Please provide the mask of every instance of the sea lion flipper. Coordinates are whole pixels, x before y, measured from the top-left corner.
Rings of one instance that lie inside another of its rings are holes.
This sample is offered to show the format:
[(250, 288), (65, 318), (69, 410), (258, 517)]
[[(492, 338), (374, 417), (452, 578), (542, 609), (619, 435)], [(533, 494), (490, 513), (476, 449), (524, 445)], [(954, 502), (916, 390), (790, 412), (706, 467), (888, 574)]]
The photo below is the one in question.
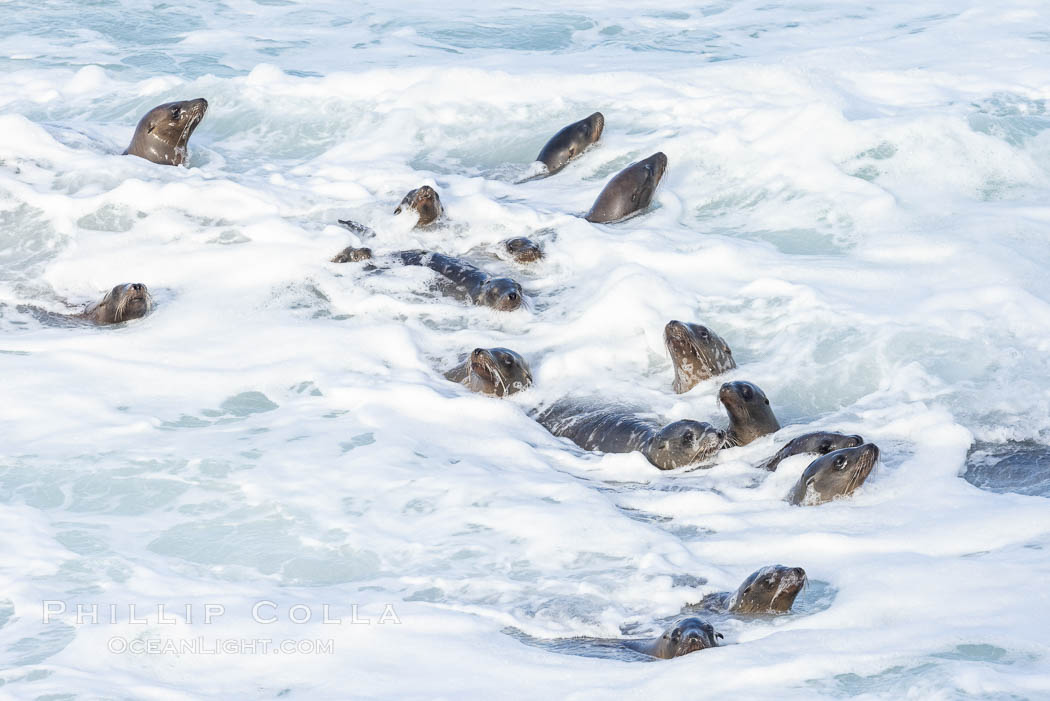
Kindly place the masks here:
[(352, 220), (344, 220), (340, 219), (336, 221), (341, 225), (353, 232), (362, 236), (371, 237), (376, 237), (376, 232), (371, 228)]

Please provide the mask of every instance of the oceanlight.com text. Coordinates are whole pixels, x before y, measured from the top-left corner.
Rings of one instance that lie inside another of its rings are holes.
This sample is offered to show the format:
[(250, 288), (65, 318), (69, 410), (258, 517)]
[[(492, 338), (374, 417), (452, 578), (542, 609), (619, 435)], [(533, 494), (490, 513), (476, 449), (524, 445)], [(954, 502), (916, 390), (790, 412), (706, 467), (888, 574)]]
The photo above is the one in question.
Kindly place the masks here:
[(334, 640), (290, 639), (239, 639), (235, 638), (223, 639), (210, 639), (202, 636), (190, 638), (139, 637), (130, 639), (120, 636), (113, 636), (107, 642), (107, 649), (112, 654), (153, 655), (327, 655), (334, 654)]

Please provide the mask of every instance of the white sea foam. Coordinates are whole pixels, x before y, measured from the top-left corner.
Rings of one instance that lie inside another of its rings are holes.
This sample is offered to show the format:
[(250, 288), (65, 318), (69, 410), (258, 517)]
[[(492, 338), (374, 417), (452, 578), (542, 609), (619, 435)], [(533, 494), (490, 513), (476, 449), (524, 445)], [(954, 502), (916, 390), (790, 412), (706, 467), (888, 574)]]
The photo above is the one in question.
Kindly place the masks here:
[[(537, 8), (274, 2), (122, 3), (0, 3), (0, 359), (3, 369), (0, 524), (7, 535), (0, 570), (0, 693), (13, 698), (637, 698), (684, 692), (731, 698), (1038, 698), (1050, 695), (1049, 607), (1040, 587), (1050, 576), (1050, 508), (1045, 497), (981, 491), (959, 477), (972, 441), (1050, 443), (1050, 252), (1050, 70), (1046, 11), (1023, 2), (959, 8), (957, 3), (661, 3), (660, 10), (603, 1)], [(738, 378), (762, 386), (785, 429), (721, 454), (711, 469), (659, 473), (640, 455), (589, 454), (547, 433), (527, 412), (567, 394), (603, 394), (672, 418), (727, 423), (715, 397), (719, 383)], [(805, 567), (811, 581), (789, 617), (721, 622), (727, 646), (649, 665), (557, 653), (527, 640), (655, 635), (682, 605), (737, 586), (749, 572), (771, 563)], [(518, 278), (531, 300), (527, 310), (502, 315), (433, 294), (434, 273), (414, 266), (378, 272), (325, 262), (347, 244), (468, 254), (492, 273)], [(882, 462), (851, 500), (794, 508), (782, 501), (809, 461), (793, 456), (771, 474), (753, 468), (793, 436), (817, 429), (858, 433), (881, 447)], [(189, 168), (168, 168), (121, 155), (141, 114), (161, 101), (207, 97), (210, 110), (190, 141)], [(732, 346), (739, 369), (675, 396), (662, 328), (671, 318), (708, 324)], [(617, 170), (661, 150), (670, 164), (650, 211), (616, 225), (592, 225), (578, 217)], [(473, 395), (441, 374), (477, 346), (509, 346), (530, 360), (536, 386), (504, 401)], [(155, 313), (118, 328), (48, 326), (25, 307), (75, 313), (122, 281), (148, 284)], [(333, 654), (116, 654), (112, 640), (333, 640)], [(555, 176), (528, 181), (536, 153), (557, 129), (599, 109), (607, 119), (602, 141)], [(426, 231), (392, 212), (407, 191), (425, 183), (439, 189), (448, 220)], [(486, 255), (499, 240), (523, 234), (542, 241), (547, 258), (527, 269)], [(75, 604), (119, 605), (117, 623), (75, 623)], [(258, 601), (275, 603), (277, 623), (258, 623), (250, 613)], [(348, 217), (377, 231), (366, 240), (335, 224)], [(43, 601), (67, 601), (68, 613), (43, 623)], [(223, 604), (226, 613), (205, 626), (205, 606)], [(136, 604), (149, 623), (129, 623), (127, 605)], [(288, 615), (299, 604), (313, 620), (297, 625)], [(325, 604), (342, 625), (319, 623)], [(181, 621), (162, 624), (158, 603)], [(400, 622), (378, 622), (389, 604)]]

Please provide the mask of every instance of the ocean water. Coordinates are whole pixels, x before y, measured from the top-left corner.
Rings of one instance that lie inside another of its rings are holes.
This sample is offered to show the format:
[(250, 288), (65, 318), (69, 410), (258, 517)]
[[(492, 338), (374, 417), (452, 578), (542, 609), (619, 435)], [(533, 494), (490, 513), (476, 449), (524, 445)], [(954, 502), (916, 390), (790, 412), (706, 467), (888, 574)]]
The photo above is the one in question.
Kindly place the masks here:
[[(48, 2), (0, 1), (0, 368), (0, 697), (18, 699), (625, 699), (672, 695), (760, 699), (1050, 699), (1050, 502), (1050, 246), (1050, 8), (1035, 2), (666, 1), (456, 5), (229, 0)], [(547, 433), (527, 412), (566, 394), (595, 394), (642, 405), (668, 420), (688, 417), (725, 425), (716, 388), (734, 378), (762, 386), (784, 427), (778, 434), (722, 453), (710, 469), (659, 473), (640, 455), (588, 454)], [(751, 571), (770, 563), (805, 567), (811, 580), (790, 616), (718, 620), (725, 646), (653, 664), (609, 651), (608, 639), (653, 636), (686, 604), (737, 586)], [(344, 217), (372, 226), (376, 251), (421, 247), (477, 259), (488, 270), (521, 280), (529, 309), (504, 315), (434, 295), (425, 268), (374, 271), (325, 261), (358, 238), (334, 222)], [(881, 446), (881, 464), (851, 500), (794, 508), (782, 500), (808, 461), (795, 456), (770, 475), (753, 468), (790, 438), (816, 428), (858, 433)], [(206, 97), (211, 108), (191, 140), (188, 167), (164, 167), (121, 155), (140, 116), (161, 101)], [(733, 348), (739, 369), (676, 396), (661, 331), (670, 318), (710, 324)], [(470, 394), (440, 374), (475, 346), (509, 346), (530, 360), (536, 387), (504, 401)], [(593, 225), (580, 218), (612, 173), (659, 150), (670, 163), (650, 210), (617, 225)], [(120, 282), (146, 282), (157, 304), (150, 317), (112, 328), (46, 325), (26, 307), (72, 313)], [(518, 183), (554, 131), (599, 109), (607, 121), (601, 142), (552, 178)], [(405, 192), (424, 183), (440, 190), (448, 224), (423, 232), (392, 212)], [(488, 255), (497, 241), (519, 234), (543, 241), (547, 259), (526, 269)]]

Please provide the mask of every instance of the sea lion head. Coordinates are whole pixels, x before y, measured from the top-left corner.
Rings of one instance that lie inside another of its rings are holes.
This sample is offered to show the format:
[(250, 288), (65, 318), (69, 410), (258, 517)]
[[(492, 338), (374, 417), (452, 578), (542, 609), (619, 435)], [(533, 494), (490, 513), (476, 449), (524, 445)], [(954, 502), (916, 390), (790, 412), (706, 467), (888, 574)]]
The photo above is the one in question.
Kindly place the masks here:
[(372, 259), (373, 255), (372, 249), (366, 247), (356, 248), (352, 246), (348, 246), (330, 260), (335, 263), (359, 262)]
[(706, 326), (672, 320), (665, 327), (664, 337), (665, 345), (672, 360), (675, 373), (673, 387), (675, 392), (680, 393), (686, 392), (700, 382), (737, 367), (731, 350), (724, 340)]
[(691, 653), (700, 650), (717, 646), (717, 639), (724, 638), (722, 634), (716, 632), (711, 624), (696, 617), (688, 617), (678, 621), (661, 636), (660, 647), (668, 659)]
[(138, 123), (131, 143), (125, 153), (139, 156), (159, 164), (181, 165), (186, 160), (188, 153), (187, 148), (188, 140), (205, 115), (209, 104), (203, 97), (198, 99), (166, 103), (153, 108)]
[(589, 138), (592, 143), (597, 141), (603, 133), (605, 122), (604, 115), (600, 112), (595, 112), (584, 120), (584, 125), (587, 129)]
[(505, 348), (476, 348), (469, 357), (467, 383), (472, 391), (502, 397), (525, 389), (532, 384), (531, 372), (527, 363), (520, 354)]
[(648, 207), (662, 178), (666, 171), (668, 160), (663, 152), (658, 152), (637, 164), (641, 169), (640, 174), (634, 177), (641, 177), (640, 182), (635, 179), (636, 185), (630, 195), (631, 209), (638, 210)]
[(537, 243), (526, 237), (514, 237), (503, 242), (504, 249), (517, 263), (529, 263), (534, 262), (542, 258), (543, 254), (542, 249)]
[(405, 206), (417, 212), (419, 218), (416, 226), (422, 227), (431, 224), (442, 214), (443, 210), (438, 193), (435, 189), (426, 184), (407, 193), (399, 206), (395, 209), (394, 214), (400, 214)]
[(537, 158), (547, 166), (548, 172), (552, 174), (558, 172), (570, 161), (599, 139), (603, 131), (605, 122), (604, 117), (600, 112), (596, 112), (586, 118), (570, 125), (556, 134), (544, 147)]
[(836, 450), (840, 450), (846, 448), (858, 447), (864, 443), (863, 438), (859, 435), (846, 435), (830, 432), (822, 432), (824, 433), (812, 435), (809, 442), (806, 446), (809, 452), (825, 455)]
[(143, 317), (152, 310), (152, 298), (146, 286), (141, 283), (125, 283), (116, 286), (110, 290), (96, 308), (94, 312), (95, 320), (100, 323), (118, 323)]
[(769, 401), (765, 394), (753, 383), (742, 381), (723, 383), (719, 392), (719, 399), (726, 408), (730, 419), (728, 439), (732, 445), (746, 445), (757, 438), (780, 430), (780, 425), (770, 407)]
[(644, 451), (648, 459), (660, 469), (672, 469), (701, 462), (708, 458), (724, 444), (725, 433), (705, 422), (690, 420), (679, 420), (664, 427), (655, 435)]
[(785, 459), (792, 456), (806, 453), (824, 455), (830, 452), (846, 448), (857, 447), (865, 442), (860, 435), (849, 435), (833, 432), (818, 431), (802, 435), (793, 439), (782, 448), (762, 466), (766, 470), (775, 471), (779, 464)]
[(483, 304), (499, 311), (513, 311), (519, 308), (523, 301), (523, 293), (520, 284), (508, 278), (493, 278), (486, 281), (482, 286), (478, 300), (478, 304)]
[(668, 164), (668, 160), (666, 156), (663, 152), (658, 152), (641, 162), (643, 166), (649, 173), (654, 182), (652, 186), (654, 190), (656, 186), (662, 178), (666, 171)]
[(835, 499), (849, 496), (865, 481), (877, 462), (880, 454), (878, 447), (871, 443), (867, 443), (860, 446), (833, 451), (814, 460), (805, 470), (788, 497), (789, 502), (796, 505), (809, 505), (823, 503)]
[(745, 614), (782, 613), (789, 611), (799, 593), (807, 582), (807, 577), (804, 569), (796, 567), (792, 568), (779, 565), (771, 565), (762, 568), (751, 574), (740, 586), (729, 600), (728, 608), (731, 612)]

